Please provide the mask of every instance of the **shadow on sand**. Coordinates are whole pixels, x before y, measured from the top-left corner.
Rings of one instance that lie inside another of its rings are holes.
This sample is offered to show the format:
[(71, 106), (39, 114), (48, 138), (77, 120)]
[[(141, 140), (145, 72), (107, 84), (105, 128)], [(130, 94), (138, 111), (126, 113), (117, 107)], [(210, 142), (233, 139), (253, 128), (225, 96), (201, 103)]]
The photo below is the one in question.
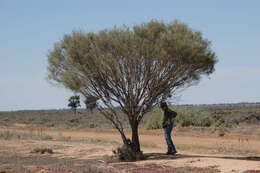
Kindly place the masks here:
[(163, 153), (146, 153), (144, 154), (147, 160), (158, 160), (171, 159), (175, 159), (192, 158), (207, 158), (224, 159), (242, 160), (253, 161), (260, 161), (260, 157), (250, 156), (251, 157), (246, 157), (228, 156), (219, 156), (201, 155), (197, 155), (183, 154), (171, 155), (167, 155)]

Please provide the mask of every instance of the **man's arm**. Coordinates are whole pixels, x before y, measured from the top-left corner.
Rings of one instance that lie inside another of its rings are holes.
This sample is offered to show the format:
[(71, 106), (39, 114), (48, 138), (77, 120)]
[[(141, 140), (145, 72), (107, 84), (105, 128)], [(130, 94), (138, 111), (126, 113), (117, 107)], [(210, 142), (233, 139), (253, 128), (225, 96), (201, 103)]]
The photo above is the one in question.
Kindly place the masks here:
[(169, 110), (170, 115), (174, 118), (177, 116), (177, 112), (173, 111), (174, 110)]
[(163, 115), (162, 127), (164, 127), (166, 124), (167, 118), (165, 112)]

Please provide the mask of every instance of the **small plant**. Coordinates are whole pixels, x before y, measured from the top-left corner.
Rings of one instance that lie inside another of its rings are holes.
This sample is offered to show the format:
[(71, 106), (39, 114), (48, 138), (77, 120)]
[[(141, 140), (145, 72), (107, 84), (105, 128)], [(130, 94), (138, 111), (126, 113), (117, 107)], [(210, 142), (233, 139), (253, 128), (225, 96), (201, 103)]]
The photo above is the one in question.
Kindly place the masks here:
[(6, 131), (0, 134), (0, 138), (3, 138), (4, 140), (8, 140), (12, 138), (12, 137), (15, 135), (10, 132), (10, 131)]
[(38, 153), (43, 154), (48, 153), (49, 154), (53, 154), (53, 150), (49, 148), (36, 148), (32, 150), (31, 153)]
[(137, 152), (135, 152), (133, 148), (132, 150), (133, 144), (132, 146), (129, 139), (128, 142), (129, 140), (129, 144), (123, 144), (123, 146), (119, 147), (115, 150), (113, 150), (114, 155), (116, 156), (118, 160), (123, 161), (129, 161), (131, 162), (139, 160), (144, 160), (145, 158), (142, 152), (143, 151)]
[(42, 135), (41, 140), (53, 140), (53, 137), (49, 135), (45, 135), (47, 136), (43, 136)]
[(92, 123), (92, 124), (89, 125), (90, 128), (95, 128), (96, 126), (96, 125)]
[(222, 129), (218, 131), (218, 136), (222, 137), (225, 136), (225, 131)]
[(218, 131), (217, 129), (218, 136), (222, 137), (226, 135), (229, 131), (228, 130), (225, 126), (226, 125), (222, 125), (222, 126), (218, 128)]

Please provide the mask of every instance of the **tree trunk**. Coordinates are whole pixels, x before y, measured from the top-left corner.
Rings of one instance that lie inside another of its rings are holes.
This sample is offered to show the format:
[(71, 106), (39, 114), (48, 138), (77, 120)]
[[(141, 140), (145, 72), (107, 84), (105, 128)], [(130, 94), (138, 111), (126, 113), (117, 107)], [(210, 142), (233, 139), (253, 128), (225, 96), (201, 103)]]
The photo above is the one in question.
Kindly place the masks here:
[(126, 146), (128, 144), (127, 139), (123, 131), (119, 130), (118, 130), (121, 136), (123, 142)]
[(136, 152), (140, 152), (140, 144), (139, 140), (138, 127), (138, 122), (136, 121), (134, 122), (133, 122), (131, 126), (132, 130), (132, 138), (133, 150)]

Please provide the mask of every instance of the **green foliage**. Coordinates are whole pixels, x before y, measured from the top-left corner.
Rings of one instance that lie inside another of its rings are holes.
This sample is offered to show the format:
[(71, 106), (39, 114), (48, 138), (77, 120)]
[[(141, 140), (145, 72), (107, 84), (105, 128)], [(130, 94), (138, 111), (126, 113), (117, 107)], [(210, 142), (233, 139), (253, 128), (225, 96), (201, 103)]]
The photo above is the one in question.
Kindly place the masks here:
[(179, 108), (175, 110), (178, 112), (178, 116), (176, 118), (176, 124), (183, 127), (190, 126), (196, 126), (207, 127), (211, 126), (214, 122), (213, 118), (210, 115), (208, 111), (197, 109)]
[[(178, 114), (175, 120), (175, 125), (183, 127), (191, 126), (195, 126), (208, 127), (214, 124), (214, 120), (210, 115), (208, 111), (197, 109), (185, 108), (177, 107), (171, 108), (178, 113)], [(161, 110), (157, 109), (152, 114), (150, 119), (148, 119), (145, 125), (146, 128), (149, 129), (157, 129), (162, 127), (162, 119), (163, 113)]]
[[(176, 111), (178, 114), (175, 120), (175, 125), (182, 127), (192, 126), (203, 127), (213, 127), (217, 129), (222, 135), (224, 133), (221, 131), (227, 132), (227, 128), (231, 128), (240, 124), (260, 124), (260, 107), (239, 107), (230, 108), (229, 106), (225, 107), (226, 106), (220, 107), (201, 107), (197, 106), (191, 107), (184, 107), (176, 106), (171, 108)], [(163, 114), (162, 110), (157, 109), (153, 111), (145, 122), (145, 127), (148, 129), (156, 129), (161, 128), (161, 122)]]
[[(49, 79), (59, 83), (75, 92), (79, 92), (88, 97), (88, 95), (105, 98), (111, 93), (116, 98), (125, 93), (121, 90), (130, 83), (135, 84), (141, 88), (145, 88), (144, 86), (150, 84), (151, 90), (157, 88), (158, 93), (153, 97), (163, 97), (170, 94), (176, 87), (180, 88), (199, 80), (203, 74), (210, 75), (214, 70), (214, 66), (217, 61), (215, 53), (211, 49), (211, 44), (209, 40), (205, 39), (199, 31), (191, 29), (187, 25), (177, 21), (172, 22), (168, 24), (154, 20), (140, 25), (136, 25), (132, 28), (124, 27), (101, 31), (97, 33), (85, 33), (81, 31), (75, 31), (70, 34), (64, 35), (63, 39), (55, 44), (53, 49), (49, 52), (48, 59), (48, 63)], [(164, 91), (159, 90), (161, 85), (165, 87), (169, 85)], [(159, 75), (163, 71), (165, 76)], [(154, 65), (156, 65), (157, 69), (153, 69)], [(143, 80), (149, 80), (143, 84)], [(129, 75), (133, 76), (130, 79)], [(161, 76), (161, 78), (156, 77)]]
[[(112, 128), (111, 123), (97, 111), (95, 111), (92, 113), (86, 110), (80, 109), (79, 113), (77, 117), (73, 116), (72, 112), (68, 110), (56, 110), (42, 111), (38, 110), (32, 111), (22, 111), (0, 112), (0, 122), (5, 122), (5, 124), (1, 124), (2, 127), (11, 126), (18, 124), (24, 124), (30, 126), (35, 125), (38, 127), (43, 127), (60, 128), (64, 129), (68, 128), (81, 129), (97, 128), (108, 129)], [(199, 107), (179, 107), (174, 106), (172, 110), (176, 110), (178, 114), (176, 118), (177, 124), (179, 127), (182, 121), (181, 118), (182, 111), (186, 110), (186, 112), (197, 112), (196, 115), (200, 117), (202, 112), (205, 116), (213, 119), (212, 127), (221, 127), (223, 126), (227, 128), (229, 127), (243, 125), (260, 125), (260, 120), (256, 119), (260, 116), (260, 106), (256, 107), (249, 107), (241, 108), (237, 107), (231, 108), (227, 105), (226, 107), (215, 108)], [(163, 112), (157, 108), (147, 114), (141, 124), (148, 128), (153, 129), (160, 128)], [(130, 128), (127, 122), (127, 116), (118, 110), (118, 113), (122, 119), (124, 127)], [(191, 122), (186, 124), (192, 124)]]
[(148, 119), (145, 123), (145, 127), (148, 129), (158, 129), (162, 128), (162, 124), (163, 112), (158, 109), (157, 109), (151, 112), (151, 118)]

